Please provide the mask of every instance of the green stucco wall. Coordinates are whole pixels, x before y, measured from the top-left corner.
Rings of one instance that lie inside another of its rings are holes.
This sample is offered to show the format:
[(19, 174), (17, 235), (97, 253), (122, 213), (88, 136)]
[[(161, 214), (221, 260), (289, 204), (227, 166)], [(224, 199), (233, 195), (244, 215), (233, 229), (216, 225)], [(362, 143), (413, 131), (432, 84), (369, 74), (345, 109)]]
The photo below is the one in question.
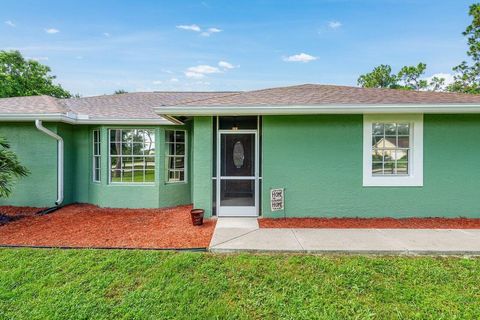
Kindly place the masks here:
[(193, 204), (195, 208), (200, 208), (205, 210), (205, 215), (208, 217), (212, 215), (212, 174), (213, 133), (213, 117), (195, 117), (193, 127), (193, 142), (192, 146), (193, 162), (193, 184), (192, 188), (193, 200)]
[[(64, 193), (65, 197), (64, 204), (75, 203), (91, 203), (102, 207), (145, 208), (169, 207), (178, 205), (191, 203), (191, 173), (187, 173), (188, 183), (166, 184), (165, 129), (187, 129), (189, 136), (187, 144), (191, 142), (191, 133), (190, 126), (141, 126), (141, 128), (154, 128), (156, 136), (156, 162), (155, 183), (151, 185), (116, 185), (108, 183), (108, 128), (128, 128), (128, 126), (76, 126), (58, 123), (43, 123), (46, 127), (59, 134), (64, 139), (65, 145)], [(56, 141), (36, 129), (33, 123), (0, 123), (0, 135), (5, 136), (11, 144), (12, 150), (16, 152), (23, 164), (27, 166), (31, 172), (29, 176), (18, 181), (10, 198), (6, 199), (0, 199), (0, 205), (10, 205), (44, 207), (53, 206), (56, 199)], [(101, 131), (102, 142), (101, 147), (102, 158), (101, 183), (92, 182), (92, 129), (97, 129)], [(189, 153), (187, 171), (191, 168), (191, 155)]]
[[(0, 205), (32, 206), (37, 207), (44, 207), (53, 206), (56, 199), (56, 143), (54, 139), (44, 134), (39, 133), (33, 122), (28, 123), (0, 123), (0, 135), (6, 138), (11, 146), (11, 150), (15, 152), (22, 164), (29, 169), (31, 173), (28, 177), (19, 179), (11, 195), (8, 199), (0, 199)], [(44, 124), (47, 128), (55, 132), (57, 129), (57, 124)]]
[[(311, 216), (334, 217), (413, 217), (439, 216), (452, 217), (480, 217), (480, 115), (424, 115), (424, 187), (362, 187), (362, 165), (363, 117), (359, 115), (323, 115), (321, 116), (263, 116), (263, 170), (262, 207), (263, 215), (267, 217), (288, 217)], [(269, 204), (269, 189), (278, 187), (285, 187), (285, 211), (272, 213)]]

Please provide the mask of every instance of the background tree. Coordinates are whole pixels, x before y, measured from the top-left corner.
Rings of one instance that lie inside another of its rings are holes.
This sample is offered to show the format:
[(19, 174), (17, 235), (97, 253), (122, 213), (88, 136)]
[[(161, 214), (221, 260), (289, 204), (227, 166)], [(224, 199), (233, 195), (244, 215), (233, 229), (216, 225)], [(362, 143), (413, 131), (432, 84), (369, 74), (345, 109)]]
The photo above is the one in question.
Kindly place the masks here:
[(117, 90), (113, 93), (116, 94), (120, 94), (129, 93), (127, 91), (123, 89), (118, 89), (120, 90)]
[(50, 74), (51, 70), (48, 66), (42, 64), (34, 60), (26, 60), (19, 51), (0, 51), (0, 98), (7, 97), (26, 96), (47, 95), (59, 98), (68, 98), (72, 95), (59, 85), (52, 82), (56, 77)]
[(426, 63), (420, 63), (416, 66), (404, 66), (399, 72), (397, 78), (402, 84), (402, 89), (413, 90), (422, 90), (427, 89), (428, 85), (429, 85), (427, 80), (420, 78), (424, 75), (426, 68)]
[(470, 58), (470, 63), (464, 61), (459, 65), (453, 68), (454, 73), (454, 82), (448, 86), (447, 90), (454, 92), (472, 93), (476, 94), (480, 93), (480, 4), (472, 4), (469, 9), (469, 14), (472, 18), (472, 22), (463, 33), (464, 36), (468, 36), (468, 44), (469, 48), (467, 54)]
[(427, 67), (425, 63), (420, 63), (415, 66), (404, 66), (396, 75), (392, 73), (392, 68), (388, 65), (381, 65), (374, 68), (372, 72), (360, 76), (357, 81), (359, 86), (369, 88), (385, 88), (411, 90), (419, 90), (440, 91), (444, 89), (445, 78), (434, 77), (430, 82), (423, 78)]
[(25, 176), (29, 174), (29, 172), (27, 168), (21, 165), (15, 153), (10, 150), (10, 146), (5, 139), (6, 138), (0, 137), (0, 198), (8, 197), (12, 191), (13, 185), (16, 179), (17, 178)]
[(361, 87), (372, 88), (398, 88), (398, 80), (396, 75), (392, 74), (392, 69), (390, 65), (382, 65), (375, 67), (372, 72), (362, 75), (358, 78), (357, 82)]

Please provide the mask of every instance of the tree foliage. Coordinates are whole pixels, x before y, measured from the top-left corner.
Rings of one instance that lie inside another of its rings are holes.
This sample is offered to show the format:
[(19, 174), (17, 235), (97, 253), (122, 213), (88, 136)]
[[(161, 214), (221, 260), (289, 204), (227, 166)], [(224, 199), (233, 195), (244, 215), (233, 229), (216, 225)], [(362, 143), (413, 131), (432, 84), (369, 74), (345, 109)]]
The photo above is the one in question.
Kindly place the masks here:
[(70, 93), (57, 84), (53, 83), (55, 76), (50, 74), (51, 70), (48, 66), (42, 64), (34, 60), (28, 60), (23, 57), (19, 51), (0, 51), (0, 98), (9, 97), (43, 95), (47, 95), (59, 98), (67, 98), (72, 97)]
[(444, 78), (434, 77), (430, 82), (423, 78), (427, 67), (425, 63), (420, 63), (415, 66), (403, 66), (397, 74), (393, 74), (391, 66), (383, 64), (374, 68), (372, 72), (360, 76), (357, 81), (361, 87), (372, 88), (385, 88), (411, 90), (425, 90), (438, 91), (443, 90), (445, 80)]
[(8, 197), (12, 191), (13, 185), (16, 179), (20, 177), (27, 176), (29, 173), (28, 169), (20, 163), (16, 154), (10, 150), (10, 146), (4, 137), (0, 137), (0, 198)]
[(398, 87), (398, 80), (396, 76), (392, 73), (392, 69), (390, 65), (382, 65), (375, 67), (372, 72), (362, 75), (358, 79), (358, 85), (368, 88), (394, 88)]
[(463, 35), (468, 37), (468, 49), (467, 54), (470, 58), (470, 63), (466, 61), (462, 62), (457, 66), (452, 69), (455, 73), (454, 78), (454, 82), (448, 86), (447, 90), (454, 92), (472, 93), (476, 94), (480, 93), (480, 4), (472, 4), (469, 9), (469, 14), (472, 18), (472, 22), (463, 33)]
[(122, 89), (119, 89), (115, 91), (114, 94), (123, 94), (128, 93), (126, 90)]

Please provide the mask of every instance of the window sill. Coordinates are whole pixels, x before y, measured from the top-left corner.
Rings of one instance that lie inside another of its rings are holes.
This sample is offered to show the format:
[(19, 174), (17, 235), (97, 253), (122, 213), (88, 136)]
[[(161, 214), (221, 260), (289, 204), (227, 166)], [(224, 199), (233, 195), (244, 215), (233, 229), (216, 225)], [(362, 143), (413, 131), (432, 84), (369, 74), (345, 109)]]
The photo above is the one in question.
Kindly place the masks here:
[(107, 185), (110, 186), (140, 186), (151, 187), (157, 185), (154, 183), (127, 183), (117, 182), (113, 183), (111, 182)]
[(423, 179), (415, 176), (370, 176), (368, 177), (364, 177), (363, 182), (363, 187), (423, 187)]
[(171, 182), (165, 182), (165, 185), (175, 185), (188, 184), (188, 182), (186, 181), (173, 181)]

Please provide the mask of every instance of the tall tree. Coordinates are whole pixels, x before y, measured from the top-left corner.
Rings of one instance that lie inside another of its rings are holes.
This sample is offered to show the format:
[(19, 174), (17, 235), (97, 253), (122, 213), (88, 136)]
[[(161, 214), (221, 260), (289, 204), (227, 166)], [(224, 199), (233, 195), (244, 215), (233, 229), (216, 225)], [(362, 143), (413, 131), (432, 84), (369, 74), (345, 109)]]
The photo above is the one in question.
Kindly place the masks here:
[(468, 37), (468, 49), (467, 54), (470, 58), (471, 62), (464, 61), (459, 65), (453, 68), (454, 74), (454, 82), (448, 86), (447, 90), (454, 92), (472, 93), (476, 94), (480, 93), (480, 4), (472, 4), (469, 9), (469, 14), (472, 18), (472, 22), (463, 33), (463, 35)]
[(362, 75), (358, 78), (357, 82), (361, 87), (372, 88), (398, 88), (398, 79), (396, 75), (392, 74), (392, 69), (390, 65), (382, 65), (375, 67), (372, 72)]
[(398, 72), (397, 78), (402, 84), (402, 88), (410, 90), (422, 90), (427, 89), (429, 84), (427, 80), (420, 78), (424, 75), (426, 68), (426, 63), (420, 63), (416, 66), (405, 66)]
[(17, 178), (25, 176), (29, 174), (28, 169), (21, 164), (18, 159), (15, 153), (10, 150), (10, 146), (4, 137), (0, 137), (0, 198), (8, 197), (12, 191), (13, 185), (16, 179)]
[(0, 51), (0, 98), (20, 96), (48, 95), (59, 98), (68, 98), (72, 95), (59, 85), (53, 83), (55, 76), (50, 74), (51, 70), (48, 66), (42, 64), (34, 60), (28, 60), (23, 57), (19, 51)]
[(438, 77), (433, 77), (430, 82), (423, 78), (427, 67), (425, 63), (420, 63), (415, 66), (406, 66), (402, 67), (398, 74), (393, 74), (391, 66), (387, 65), (381, 65), (374, 68), (372, 72), (360, 76), (357, 81), (361, 87), (372, 88), (385, 88), (411, 90), (422, 90), (439, 91), (443, 90), (445, 79)]

